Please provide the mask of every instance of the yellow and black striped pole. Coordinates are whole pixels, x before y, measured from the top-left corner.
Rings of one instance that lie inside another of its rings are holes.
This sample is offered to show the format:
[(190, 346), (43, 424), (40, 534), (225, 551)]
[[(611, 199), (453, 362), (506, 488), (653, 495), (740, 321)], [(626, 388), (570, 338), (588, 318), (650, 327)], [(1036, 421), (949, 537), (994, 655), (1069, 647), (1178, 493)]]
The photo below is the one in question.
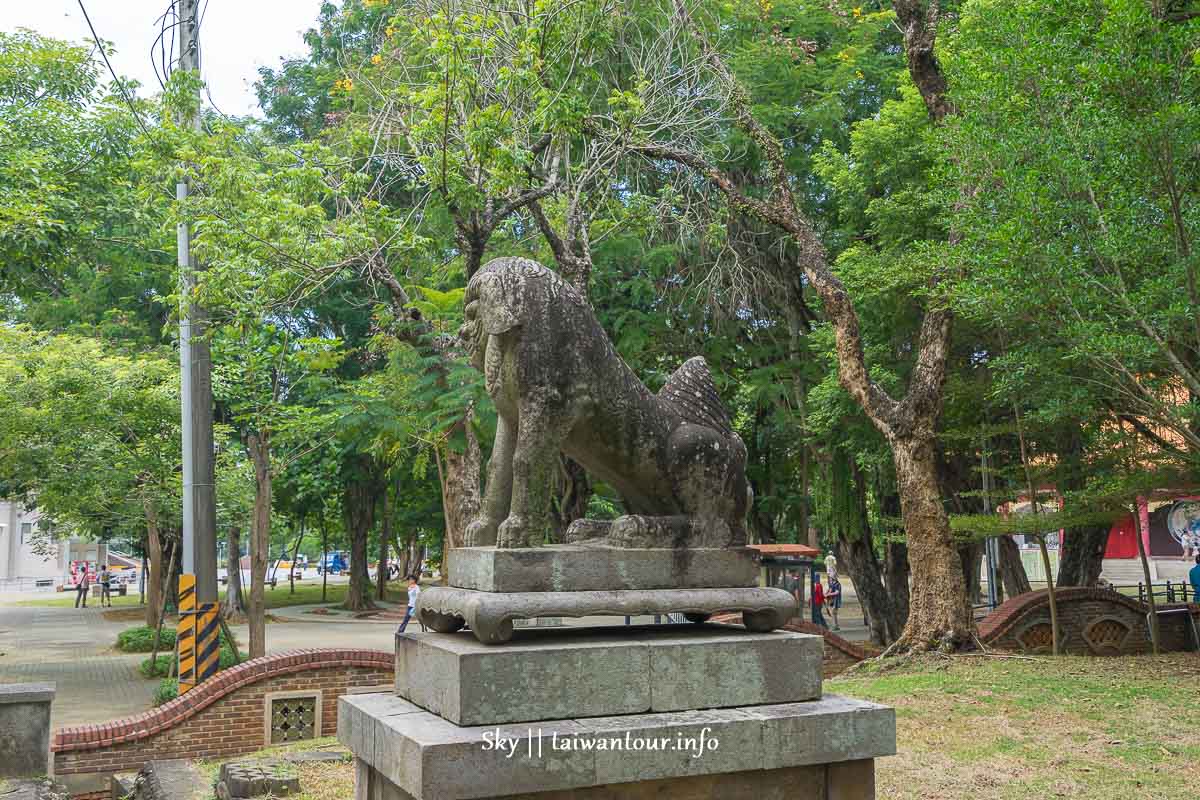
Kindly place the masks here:
[(200, 683), (215, 675), (218, 669), (220, 646), (219, 603), (200, 603), (196, 615), (196, 637), (197, 667), (196, 682)]
[(196, 579), (194, 574), (181, 574), (179, 578), (179, 621), (177, 627), (177, 648), (179, 663), (179, 694), (183, 694), (193, 688), (197, 683), (196, 660), (196, 594), (195, 589)]

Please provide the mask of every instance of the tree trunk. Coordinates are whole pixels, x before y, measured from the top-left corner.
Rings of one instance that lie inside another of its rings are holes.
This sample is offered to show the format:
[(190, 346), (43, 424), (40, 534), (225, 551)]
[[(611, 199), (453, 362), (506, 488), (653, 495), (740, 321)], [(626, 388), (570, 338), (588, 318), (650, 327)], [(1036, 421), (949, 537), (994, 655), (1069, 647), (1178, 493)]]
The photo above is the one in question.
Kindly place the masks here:
[(963, 571), (968, 600), (973, 604), (982, 603), (981, 563), (984, 553), (984, 544), (981, 540), (964, 545), (960, 545), (958, 549)]
[(322, 514), (321, 527), (322, 551), (322, 603), (327, 602), (328, 553), (328, 537), (327, 526), (323, 515)]
[[(1044, 534), (1037, 534), (1037, 539), (1047, 582), (1047, 590), (1052, 633), (1052, 653), (1056, 656), (1060, 654), (1061, 642), (1059, 620), (1055, 587), (1050, 560)], [(1033, 506), (1036, 508), (1036, 501)]]
[(359, 457), (359, 474), (349, 479), (345, 486), (343, 505), (347, 532), (350, 537), (350, 579), (343, 607), (351, 611), (363, 611), (376, 608), (370, 596), (370, 578), (367, 565), (369, 534), (374, 521), (377, 487), (370, 473), (370, 457)]
[(176, 577), (182, 573), (182, 548), (180, 544), (182, 540), (182, 531), (176, 528), (168, 550), (168, 557), (166, 567), (167, 577), (176, 576), (164, 582), (162, 592), (163, 596), (162, 600), (164, 609), (172, 609), (177, 611), (179, 607), (179, 583)]
[(866, 617), (872, 641), (885, 647), (899, 638), (903, 628), (903, 620), (897, 617), (895, 603), (885, 584), (883, 573), (876, 551), (867, 505), (867, 481), (854, 459), (838, 448), (834, 453), (834, 460), (831, 466), (831, 477), (840, 485), (833, 487), (831, 525), (837, 539), (836, 548), (840, 560), (853, 581), (856, 592)]
[(556, 481), (556, 495), (552, 504), (551, 513), (555, 529), (555, 542), (564, 542), (566, 530), (572, 522), (585, 516), (592, 492), (592, 486), (587, 474), (581, 464), (560, 453), (558, 475)]
[(245, 440), (254, 466), (256, 485), (251, 528), (250, 552), (251, 566), (251, 581), (248, 614), (249, 630), (249, 655), (251, 659), (266, 655), (265, 606), (265, 582), (267, 570), (272, 502), (272, 493), (270, 469), (270, 444), (267, 434), (250, 433)]
[(1015, 597), (1032, 591), (1023, 562), (1021, 558), (1020, 549), (1010, 535), (1000, 535), (997, 539), (999, 558), (998, 568), (1004, 593), (1010, 598)]
[(934, 648), (949, 651), (971, 640), (974, 626), (972, 610), (967, 598), (961, 563), (951, 533), (947, 516), (940, 497), (932, 437), (895, 439), (891, 442), (903, 523), (907, 534), (909, 563), (912, 571), (912, 585), (909, 617), (897, 649), (921, 650)]
[(147, 535), (146, 553), (149, 561), (149, 575), (143, 575), (146, 596), (145, 607), (145, 620), (147, 627), (156, 627), (160, 618), (163, 605), (161, 587), (164, 573), (163, 544), (159, 529), (156, 511), (150, 502), (146, 501), (144, 505), (146, 521)]
[(296, 564), (298, 556), (298, 552), (305, 536), (306, 522), (306, 517), (302, 516), (299, 522), (299, 534), (293, 549), (289, 571), (289, 594), (295, 594), (295, 582)]
[(1057, 582), (1058, 586), (1095, 586), (1099, 581), (1103, 566), (1103, 560), (1110, 530), (1108, 525), (1077, 526), (1067, 530), (1060, 545), (1060, 560)]
[(448, 447), (444, 449), (444, 458), (438, 459), (439, 475), (442, 486), (443, 509), (445, 520), (442, 573), (444, 580), (448, 574), (448, 567), (453, 549), (462, 546), (467, 525), (481, 512), (481, 472), (482, 454), (469, 417), (463, 422), (466, 445), (461, 453)]
[(901, 541), (888, 541), (885, 550), (885, 585), (893, 604), (897, 626), (900, 630), (907, 624), (910, 604), (910, 570), (907, 545)]
[(1153, 655), (1158, 655), (1160, 651), (1160, 634), (1158, 614), (1151, 574), (1142, 534), (1141, 502), (1140, 498), (1135, 498), (1133, 505), (1133, 516), (1135, 523), (1135, 532), (1139, 556), (1142, 568), (1149, 609), (1152, 649)]
[(381, 601), (386, 600), (387, 594), (389, 555), (389, 546), (391, 535), (391, 519), (390, 492), (385, 489), (382, 499), (382, 514), (379, 557), (377, 568), (376, 591), (376, 598)]
[(236, 524), (231, 524), (227, 533), (227, 580), (225, 597), (221, 605), (221, 614), (223, 618), (236, 620), (241, 617), (246, 615), (246, 608), (243, 595), (240, 564), (241, 536), (240, 526)]
[(881, 646), (887, 646), (899, 637), (903, 628), (903, 621), (898, 617), (892, 595), (885, 584), (882, 570), (868, 532), (855, 540), (838, 535), (837, 550), (840, 562), (852, 579), (856, 593), (866, 616), (872, 642)]
[(467, 525), (479, 514), (482, 454), (479, 443), (470, 424), (464, 423), (466, 445), (461, 453), (449, 448), (445, 449), (445, 495), (447, 503), (445, 510), (446, 524), (446, 538), (451, 548), (461, 547)]

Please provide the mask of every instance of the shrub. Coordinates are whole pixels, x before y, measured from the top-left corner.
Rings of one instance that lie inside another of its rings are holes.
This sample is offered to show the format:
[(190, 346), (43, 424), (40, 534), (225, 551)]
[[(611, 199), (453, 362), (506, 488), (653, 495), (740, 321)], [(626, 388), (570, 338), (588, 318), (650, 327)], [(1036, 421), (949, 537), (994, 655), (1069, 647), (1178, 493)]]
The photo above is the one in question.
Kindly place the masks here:
[(178, 680), (173, 678), (164, 678), (160, 683), (155, 692), (153, 702), (155, 707), (162, 705), (178, 697)]
[(139, 671), (143, 677), (150, 678), (166, 676), (170, 671), (173, 659), (173, 655), (169, 653), (167, 654), (159, 655), (153, 664), (150, 658), (143, 659), (139, 667)]
[[(174, 655), (169, 652), (158, 656), (156, 662), (152, 664), (149, 658), (143, 660), (139, 666), (139, 670), (143, 677), (150, 678), (168, 676), (173, 666)], [(242, 653), (239, 659), (235, 659), (234, 650), (222, 631), (221, 636), (221, 644), (218, 670), (223, 670), (248, 659), (248, 654)]]
[[(119, 651), (134, 653), (153, 652), (154, 648), (154, 629), (146, 625), (123, 630), (118, 636), (116, 646)], [(173, 650), (176, 638), (175, 630), (165, 625), (160, 632), (158, 643), (158, 650)]]

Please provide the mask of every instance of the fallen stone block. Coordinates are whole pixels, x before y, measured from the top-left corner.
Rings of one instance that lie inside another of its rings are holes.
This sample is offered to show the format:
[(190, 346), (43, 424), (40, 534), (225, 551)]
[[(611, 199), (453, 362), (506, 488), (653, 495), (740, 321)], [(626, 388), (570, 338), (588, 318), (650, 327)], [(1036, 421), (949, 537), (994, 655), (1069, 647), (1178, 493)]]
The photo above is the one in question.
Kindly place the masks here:
[(281, 797), (299, 794), (300, 790), (299, 778), (294, 765), (283, 760), (247, 761), (228, 762), (222, 765), (216, 789), (218, 800), (237, 800), (264, 796)]

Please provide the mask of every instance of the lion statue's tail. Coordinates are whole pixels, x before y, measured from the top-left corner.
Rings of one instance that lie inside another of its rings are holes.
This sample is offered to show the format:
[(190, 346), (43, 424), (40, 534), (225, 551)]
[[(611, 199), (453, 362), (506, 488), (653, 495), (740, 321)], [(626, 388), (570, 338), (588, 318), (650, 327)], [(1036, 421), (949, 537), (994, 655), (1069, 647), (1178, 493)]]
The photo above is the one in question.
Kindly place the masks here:
[(698, 356), (688, 360), (673, 373), (658, 394), (659, 400), (672, 406), (687, 421), (712, 428), (728, 435), (732, 435), (731, 423), (727, 412), (719, 396), (705, 359)]

